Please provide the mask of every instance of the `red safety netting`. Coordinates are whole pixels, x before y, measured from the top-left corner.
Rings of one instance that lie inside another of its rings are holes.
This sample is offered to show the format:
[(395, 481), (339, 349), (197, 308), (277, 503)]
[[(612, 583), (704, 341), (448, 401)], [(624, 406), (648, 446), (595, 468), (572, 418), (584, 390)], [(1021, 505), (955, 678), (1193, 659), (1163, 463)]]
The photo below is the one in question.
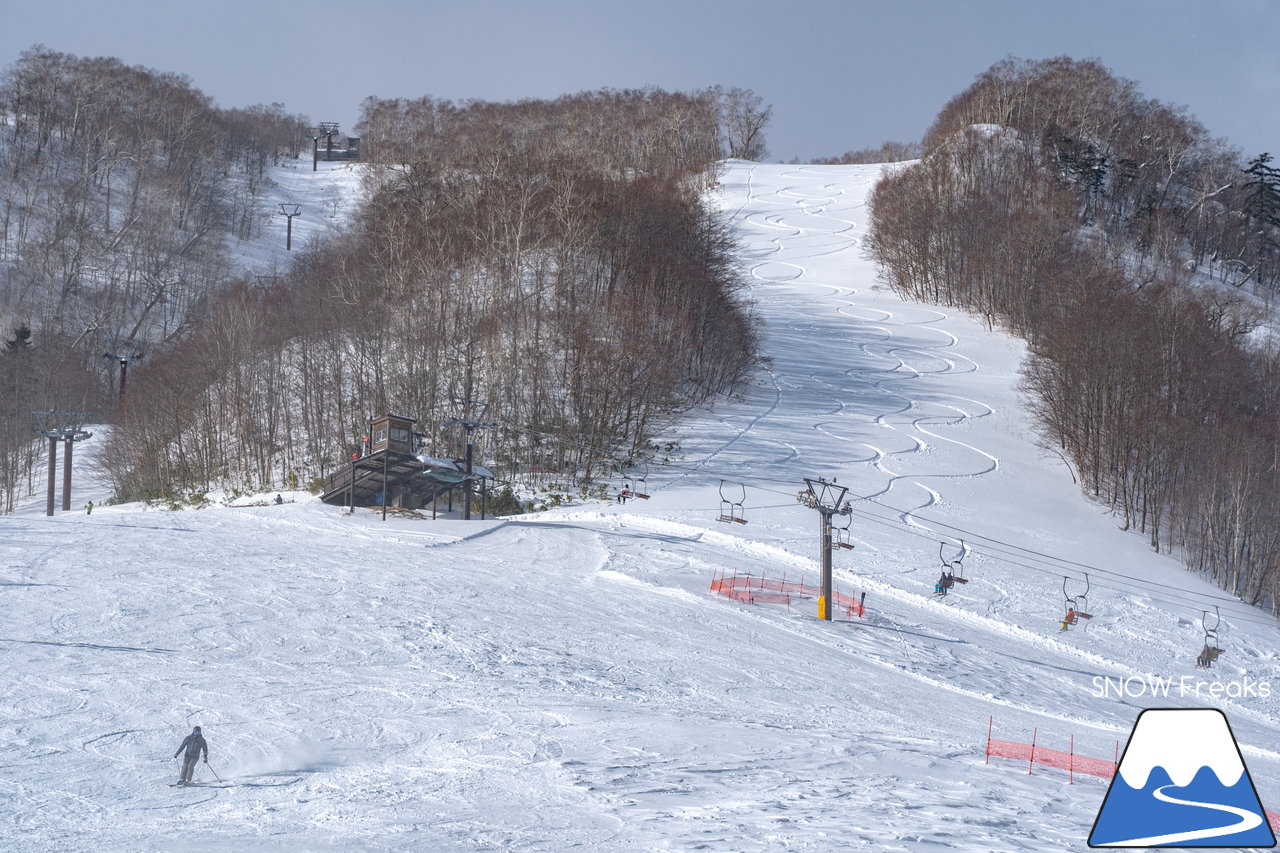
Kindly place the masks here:
[[(710, 587), (712, 591), (735, 600), (753, 603), (781, 603), (790, 606), (793, 598), (813, 598), (821, 595), (821, 587), (806, 583), (802, 575), (799, 580), (789, 580), (785, 574), (781, 579), (747, 574), (729, 574), (722, 570), (714, 574)], [(832, 600), (833, 612), (843, 612), (850, 617), (864, 615), (865, 609), (862, 598), (845, 594), (833, 588)]]
[[(989, 718), (989, 726), (986, 747), (987, 762), (993, 757), (1027, 762), (1028, 773), (1033, 772), (1035, 764), (1067, 771), (1071, 782), (1075, 774), (1083, 774), (1111, 780), (1117, 769), (1117, 761), (1087, 757), (1074, 752), (1074, 735), (1068, 739), (1069, 750), (1065, 752), (1047, 747), (1040, 740), (1037, 729), (1033, 729), (1031, 743), (1011, 742), (992, 738), (993, 718)], [(1115, 745), (1116, 756), (1118, 760), (1118, 740)]]
[[(1117, 761), (1084, 756), (1074, 753), (1074, 736), (1069, 739), (1071, 751), (1066, 753), (1048, 748), (1038, 743), (1038, 730), (1033, 728), (1032, 743), (1011, 742), (992, 738), (993, 718), (989, 718), (989, 726), (986, 747), (987, 760), (994, 757), (1027, 762), (1029, 774), (1036, 764), (1068, 771), (1069, 778), (1079, 773), (1110, 780), (1114, 777), (1118, 769)], [(1266, 818), (1274, 831), (1280, 832), (1280, 813), (1265, 811)], [(1115, 746), (1117, 760), (1119, 752), (1118, 740)]]
[(1112, 778), (1116, 771), (1116, 765), (1114, 761), (1077, 755), (1074, 758), (1075, 764), (1074, 771), (1106, 779)]
[(988, 738), (986, 753), (988, 759), (992, 757), (1005, 758), (1023, 761), (1030, 761), (1032, 746), (1027, 744), (992, 739)]

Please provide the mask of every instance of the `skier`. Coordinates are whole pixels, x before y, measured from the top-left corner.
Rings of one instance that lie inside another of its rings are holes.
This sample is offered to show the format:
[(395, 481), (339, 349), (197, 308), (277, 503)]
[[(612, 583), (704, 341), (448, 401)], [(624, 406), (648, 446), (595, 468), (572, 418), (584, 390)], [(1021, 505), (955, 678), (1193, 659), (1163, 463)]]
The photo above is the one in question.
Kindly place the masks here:
[(207, 744), (201, 733), (201, 726), (195, 726), (191, 734), (184, 739), (179, 748), (174, 754), (175, 759), (185, 750), (185, 752), (178, 785), (188, 785), (191, 781), (195, 764), (203, 752), (204, 762), (207, 763), (208, 751)]
[(86, 505), (86, 515), (91, 514), (93, 507), (93, 502), (89, 501)]
[(278, 493), (275, 499), (275, 503), (276, 505), (280, 505), (283, 503), (283, 499), (281, 495), (279, 494)]
[(1077, 619), (1074, 607), (1069, 607), (1065, 616), (1061, 623), (1061, 631), (1065, 631), (1069, 629), (1070, 626), (1076, 623)]

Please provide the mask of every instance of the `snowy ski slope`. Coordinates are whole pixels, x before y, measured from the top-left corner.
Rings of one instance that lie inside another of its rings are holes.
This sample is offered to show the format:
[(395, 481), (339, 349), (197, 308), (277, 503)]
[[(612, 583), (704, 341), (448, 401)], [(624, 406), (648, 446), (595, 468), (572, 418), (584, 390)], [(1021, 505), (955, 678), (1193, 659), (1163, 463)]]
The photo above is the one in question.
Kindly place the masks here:
[[(9, 851), (633, 851), (1082, 851), (1106, 783), (1003, 761), (983, 762), (989, 715), (999, 737), (1048, 745), (1108, 759), (1143, 707), (1221, 707), (1229, 717), (1265, 806), (1280, 810), (1280, 697), (1096, 696), (1094, 677), (1187, 676), (1192, 687), (1260, 679), (1278, 689), (1276, 625), (1195, 578), (1080, 496), (1066, 463), (1036, 446), (1016, 386), (1021, 344), (955, 311), (905, 303), (879, 286), (859, 246), (877, 166), (809, 167), (730, 162), (718, 199), (735, 223), (765, 330), (769, 365), (741, 400), (722, 404), (679, 427), (680, 458), (648, 469), (649, 501), (579, 506), (501, 522), (382, 520), (366, 510), (351, 518), (304, 495), (296, 503), (166, 513), (129, 505), (45, 518), (40, 497), (0, 523), (0, 685), (0, 848)], [(820, 622), (813, 602), (748, 606), (708, 593), (714, 571), (816, 577), (818, 515), (794, 501), (805, 476), (838, 477), (856, 498), (850, 533), (858, 548), (836, 552), (836, 581), (846, 592), (868, 591), (865, 620)], [(168, 788), (178, 773), (171, 753), (194, 723), (203, 726), (212, 754), (194, 789)], [(1224, 654), (1213, 670), (1196, 671), (1201, 609), (1220, 605)], [(965, 538), (965, 584), (942, 601), (932, 596), (941, 538), (951, 555)], [(1092, 621), (1059, 634), (1064, 572), (1077, 592), (1090, 571)], [(93, 476), (95, 441), (77, 450), (77, 506), (107, 494)], [(718, 524), (721, 479), (734, 500), (745, 490), (746, 525)]]
[[(361, 196), (362, 165), (351, 161), (325, 161), (322, 154), (313, 172), (310, 151), (306, 155), (269, 168), (270, 183), (263, 188), (258, 206), (264, 225), (263, 232), (257, 240), (236, 243), (230, 248), (249, 275), (283, 275), (294, 254), (340, 230), (349, 222)], [(292, 219), (292, 250), (287, 248), (288, 219), (281, 212), (281, 203), (298, 206), (299, 213)]]

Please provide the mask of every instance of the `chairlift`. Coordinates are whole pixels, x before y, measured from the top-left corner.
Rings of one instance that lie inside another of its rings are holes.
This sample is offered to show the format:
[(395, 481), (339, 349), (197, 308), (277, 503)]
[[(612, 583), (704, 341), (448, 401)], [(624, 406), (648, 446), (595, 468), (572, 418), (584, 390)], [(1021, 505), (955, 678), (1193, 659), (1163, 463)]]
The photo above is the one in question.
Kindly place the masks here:
[(615, 494), (615, 498), (618, 503), (625, 503), (634, 493), (631, 487), (630, 479), (626, 473), (619, 464), (613, 463), (613, 478), (617, 478), (618, 484), (618, 489)]
[(1083, 592), (1071, 597), (1067, 589), (1069, 577), (1064, 575), (1063, 586), (1063, 592), (1065, 600), (1066, 613), (1061, 621), (1061, 631), (1067, 631), (1081, 619), (1092, 619), (1093, 615), (1087, 611), (1088, 604), (1087, 596), (1091, 586), (1088, 573), (1084, 573), (1086, 588)]
[(647, 468), (644, 475), (638, 477), (634, 477), (623, 469), (620, 465), (615, 464), (614, 469), (621, 483), (617, 498), (618, 502), (623, 503), (632, 498), (649, 499), (650, 495), (635, 486), (644, 484), (647, 473)]
[(832, 525), (833, 538), (832, 543), (835, 547), (852, 550), (855, 546), (850, 541), (850, 536), (849, 532), (852, 519), (851, 515), (846, 515), (846, 524), (842, 527)]
[(647, 463), (643, 468), (641, 473), (634, 477), (634, 492), (633, 496), (642, 499), (648, 500), (650, 496), (648, 492), (646, 483), (648, 470)]
[(718, 518), (719, 522), (746, 524), (744, 505), (746, 494), (744, 484), (738, 483), (741, 493), (741, 499), (737, 501), (730, 501), (725, 493), (725, 484), (722, 479), (719, 486), (720, 502), (720, 514)]
[(960, 552), (949, 561), (944, 556), (945, 543), (940, 541), (939, 555), (941, 566), (940, 578), (935, 584), (934, 595), (945, 597), (956, 583), (967, 583), (968, 579), (961, 575), (963, 559), (967, 556), (968, 550), (965, 546), (963, 540), (960, 540)]
[(1202, 623), (1205, 635), (1204, 646), (1197, 660), (1197, 668), (1210, 668), (1224, 650), (1219, 646), (1218, 632), (1221, 622), (1219, 608), (1215, 605), (1215, 624), (1211, 629), (1207, 623), (1207, 610), (1202, 612)]

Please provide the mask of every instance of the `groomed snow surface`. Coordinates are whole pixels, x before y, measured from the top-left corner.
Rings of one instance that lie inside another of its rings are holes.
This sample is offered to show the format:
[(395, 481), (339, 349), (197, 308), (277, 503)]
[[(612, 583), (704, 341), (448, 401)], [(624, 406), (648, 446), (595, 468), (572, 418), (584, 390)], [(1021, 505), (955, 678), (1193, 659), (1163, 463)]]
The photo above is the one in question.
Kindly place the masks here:
[[(0, 521), (0, 686), (0, 848), (9, 851), (633, 851), (1082, 851), (1107, 784), (983, 757), (989, 715), (1000, 739), (1029, 741), (1109, 759), (1144, 707), (1220, 707), (1228, 716), (1265, 807), (1280, 807), (1280, 697), (1099, 697), (1094, 677), (1187, 676), (1191, 685), (1263, 680), (1276, 690), (1280, 634), (1262, 613), (1231, 603), (1081, 497), (1063, 460), (1037, 447), (1016, 385), (1021, 344), (954, 311), (903, 302), (880, 286), (859, 245), (867, 225), (866, 199), (880, 166), (804, 167), (730, 162), (722, 181), (722, 203), (738, 230), (771, 361), (747, 394), (680, 426), (678, 459), (647, 471), (649, 501), (579, 506), (501, 522), (386, 520), (364, 509), (351, 518), (302, 494), (295, 503), (169, 512), (100, 504), (108, 491), (94, 479), (94, 439), (77, 448), (76, 512), (45, 518), (42, 496)], [(821, 622), (812, 599), (787, 606), (738, 604), (707, 590), (716, 571), (816, 580), (818, 514), (794, 501), (805, 476), (837, 477), (857, 499), (850, 532), (857, 549), (836, 551), (836, 581), (845, 592), (868, 592), (865, 620)], [(1081, 569), (1018, 549), (1091, 565), (1090, 621), (1059, 634), (1064, 572), (1080, 592)], [(932, 596), (940, 539), (968, 541), (966, 578), (944, 601)], [(196, 723), (212, 750), (192, 789), (177, 788), (173, 750)], [(1211, 671), (1195, 670), (1202, 607), (1221, 606), (1223, 656)], [(747, 525), (718, 523), (721, 479), (735, 501), (744, 482)]]

